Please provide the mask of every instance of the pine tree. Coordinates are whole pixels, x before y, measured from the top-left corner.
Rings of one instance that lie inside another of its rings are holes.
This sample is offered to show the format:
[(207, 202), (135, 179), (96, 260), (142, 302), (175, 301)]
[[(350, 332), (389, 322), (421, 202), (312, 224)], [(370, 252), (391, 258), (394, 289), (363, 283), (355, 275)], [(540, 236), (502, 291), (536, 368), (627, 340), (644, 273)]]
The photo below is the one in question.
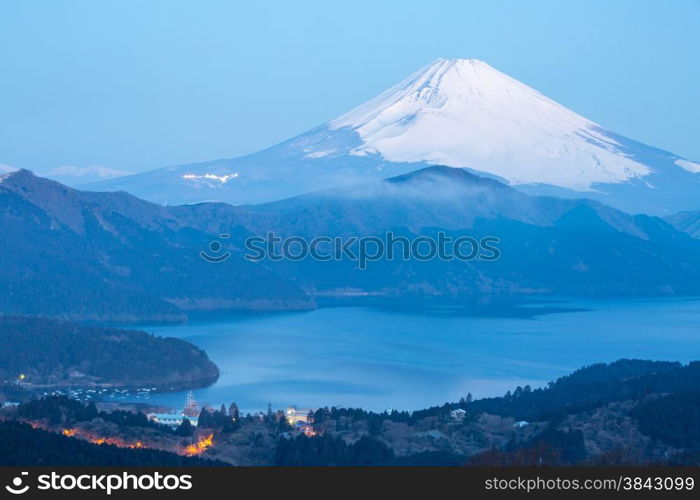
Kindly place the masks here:
[(229, 407), (229, 416), (233, 418), (237, 422), (239, 419), (239, 410), (237, 405), (234, 401)]
[(208, 412), (206, 408), (203, 408), (200, 413), (198, 419), (198, 427), (212, 427), (214, 423), (210, 413)]
[(194, 428), (191, 424), (190, 420), (184, 417), (182, 421), (175, 431), (175, 434), (178, 436), (188, 437), (193, 435)]

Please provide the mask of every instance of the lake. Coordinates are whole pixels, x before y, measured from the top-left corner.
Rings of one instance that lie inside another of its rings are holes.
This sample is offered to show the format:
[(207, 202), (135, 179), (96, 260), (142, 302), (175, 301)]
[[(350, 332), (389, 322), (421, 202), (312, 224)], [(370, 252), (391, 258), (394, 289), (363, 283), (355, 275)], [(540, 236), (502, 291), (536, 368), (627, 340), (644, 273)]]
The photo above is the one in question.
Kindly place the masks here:
[[(501, 303), (482, 302), (466, 305), (399, 307), (373, 304), (323, 308), (309, 312), (194, 316), (186, 325), (140, 325), (139, 328), (161, 336), (171, 336), (189, 341), (204, 349), (223, 373), (214, 386), (194, 391), (198, 401), (215, 407), (235, 401), (243, 411), (264, 410), (269, 402), (276, 409), (294, 404), (305, 407), (334, 406), (359, 407), (375, 410), (394, 409), (418, 409), (458, 400), (470, 392), (475, 397), (501, 395), (519, 385), (541, 386), (584, 365), (624, 358), (687, 361), (700, 359), (700, 299), (595, 300), (541, 298), (536, 301)], [(151, 395), (147, 402), (181, 407), (186, 394), (182, 392)]]

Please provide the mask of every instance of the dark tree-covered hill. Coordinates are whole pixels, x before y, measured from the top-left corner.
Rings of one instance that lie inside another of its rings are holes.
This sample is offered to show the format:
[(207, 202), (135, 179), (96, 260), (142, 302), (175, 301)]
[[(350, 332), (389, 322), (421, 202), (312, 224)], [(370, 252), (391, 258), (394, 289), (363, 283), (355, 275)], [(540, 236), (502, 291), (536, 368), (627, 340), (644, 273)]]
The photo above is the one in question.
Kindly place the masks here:
[(44, 318), (12, 316), (0, 316), (0, 380), (11, 381), (24, 374), (23, 381), (35, 384), (62, 384), (70, 382), (93, 382), (123, 385), (147, 384), (151, 386), (177, 385), (198, 386), (209, 384), (218, 379), (218, 369), (201, 349), (181, 339), (156, 337), (145, 332), (85, 326), (70, 322)]

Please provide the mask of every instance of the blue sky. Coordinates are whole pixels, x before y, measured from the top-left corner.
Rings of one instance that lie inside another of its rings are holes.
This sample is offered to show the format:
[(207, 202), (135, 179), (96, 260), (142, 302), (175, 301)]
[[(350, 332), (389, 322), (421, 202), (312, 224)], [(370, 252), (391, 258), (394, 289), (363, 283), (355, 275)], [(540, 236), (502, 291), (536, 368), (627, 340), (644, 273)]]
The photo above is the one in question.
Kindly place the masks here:
[(477, 57), (613, 131), (695, 160), (700, 160), (699, 122), (700, 110), (700, 0), (648, 1), (504, 1), (482, 2), (414, 1), (292, 2), (174, 1), (22, 1), (0, 0), (0, 163), (42, 171), (64, 165), (99, 165), (134, 171), (250, 153), (293, 136), (349, 110), (437, 58)]

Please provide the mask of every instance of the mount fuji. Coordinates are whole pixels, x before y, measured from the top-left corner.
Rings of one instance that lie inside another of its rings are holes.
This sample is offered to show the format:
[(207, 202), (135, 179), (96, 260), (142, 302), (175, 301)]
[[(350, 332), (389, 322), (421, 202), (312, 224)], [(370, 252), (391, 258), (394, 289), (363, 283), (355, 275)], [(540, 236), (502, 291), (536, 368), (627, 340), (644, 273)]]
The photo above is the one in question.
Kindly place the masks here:
[(369, 101), (335, 119), (287, 141), (249, 156), (194, 164), (168, 167), (84, 186), (96, 190), (123, 190), (156, 203), (177, 204), (216, 200), (238, 205), (271, 201), (313, 191), (399, 175), (431, 165), (462, 167), (482, 176), (493, 178), (527, 193), (572, 198), (591, 198), (628, 212), (665, 215), (676, 211), (700, 209), (700, 164), (618, 135), (583, 117), (481, 61), (472, 59), (437, 60)]

